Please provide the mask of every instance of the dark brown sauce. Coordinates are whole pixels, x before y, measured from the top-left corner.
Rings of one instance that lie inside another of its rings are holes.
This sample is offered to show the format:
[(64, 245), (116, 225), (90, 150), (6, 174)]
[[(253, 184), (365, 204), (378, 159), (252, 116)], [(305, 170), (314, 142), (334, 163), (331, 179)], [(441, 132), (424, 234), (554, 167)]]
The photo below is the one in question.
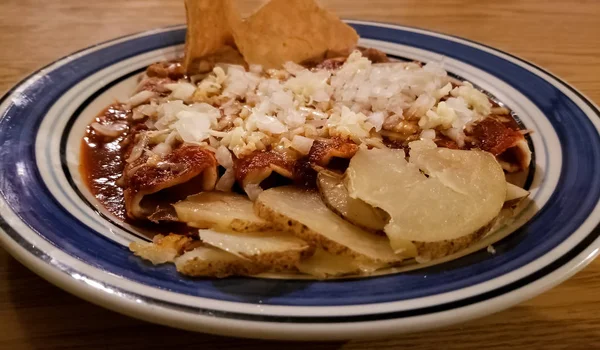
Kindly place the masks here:
[[(80, 172), (91, 192), (98, 201), (112, 214), (123, 220), (126, 220), (125, 204), (123, 196), (123, 189), (117, 184), (117, 180), (122, 176), (124, 165), (124, 148), (121, 144), (127, 139), (127, 132), (112, 140), (100, 135), (88, 124), (81, 145), (81, 155)], [(111, 124), (118, 121), (126, 121), (129, 113), (122, 105), (116, 104), (108, 107), (96, 117), (94, 121), (103, 124)]]

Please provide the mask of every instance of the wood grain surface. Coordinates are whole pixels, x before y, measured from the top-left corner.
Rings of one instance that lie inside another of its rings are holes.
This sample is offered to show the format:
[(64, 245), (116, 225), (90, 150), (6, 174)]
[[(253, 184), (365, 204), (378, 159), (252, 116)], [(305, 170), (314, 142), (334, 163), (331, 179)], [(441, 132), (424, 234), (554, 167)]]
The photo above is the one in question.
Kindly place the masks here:
[[(567, 282), (525, 303), (494, 315), (452, 327), (417, 334), (403, 335), (393, 340), (322, 343), (286, 343), (238, 339), (191, 333), (150, 324), (111, 312), (81, 300), (55, 287), (29, 271), (0, 248), (0, 349), (48, 349), (71, 348), (94, 349), (176, 348), (225, 349), (366, 349), (600, 349), (600, 259), (594, 262)], [(419, 27), (468, 38), (508, 51), (544, 67), (568, 81), (600, 105), (600, 1), (590, 0), (569, 1), (515, 0), (493, 1), (463, 0), (370, 0), (322, 1), (323, 5), (345, 18), (375, 20)], [(0, 9), (0, 90), (4, 91), (35, 69), (71, 52), (99, 42), (130, 33), (184, 22), (183, 0), (1, 0)], [(251, 11), (260, 1), (239, 2), (245, 11)]]

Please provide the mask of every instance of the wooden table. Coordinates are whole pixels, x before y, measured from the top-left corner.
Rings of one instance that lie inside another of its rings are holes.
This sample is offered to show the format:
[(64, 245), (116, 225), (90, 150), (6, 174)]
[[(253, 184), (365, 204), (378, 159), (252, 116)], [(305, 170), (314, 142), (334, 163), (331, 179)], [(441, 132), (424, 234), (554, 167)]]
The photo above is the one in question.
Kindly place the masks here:
[[(559, 287), (509, 310), (461, 325), (419, 334), (405, 335), (396, 340), (298, 344), (246, 340), (191, 333), (150, 324), (117, 314), (85, 302), (58, 289), (32, 273), (0, 249), (0, 349), (27, 349), (72, 347), (121, 349), (193, 346), (199, 349), (238, 349), (244, 347), (259, 349), (361, 349), (468, 349), (472, 348), (503, 349), (600, 349), (600, 259)], [(336, 11), (341, 17), (382, 21), (426, 28), (479, 41), (518, 55), (550, 70), (574, 85), (600, 105), (600, 1), (534, 0), (481, 1), (475, 0), (370, 0), (339, 0), (322, 2), (325, 6)], [(125, 34), (184, 22), (183, 0), (104, 0), (90, 1), (68, 0), (4, 0), (0, 5), (0, 90), (6, 90), (34, 69), (78, 49)], [(246, 12), (257, 5), (257, 1), (240, 4)]]

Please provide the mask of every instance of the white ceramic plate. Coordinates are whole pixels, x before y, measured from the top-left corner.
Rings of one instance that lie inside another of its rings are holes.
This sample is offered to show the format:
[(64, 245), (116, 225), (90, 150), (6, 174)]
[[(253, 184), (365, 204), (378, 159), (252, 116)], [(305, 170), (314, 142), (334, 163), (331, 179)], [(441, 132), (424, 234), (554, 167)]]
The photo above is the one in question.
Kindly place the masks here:
[(600, 246), (598, 226), (600, 219), (600, 122), (598, 108), (569, 85), (545, 71), (512, 55), (466, 40), (417, 29), (352, 20), (364, 46), (376, 47), (399, 59), (443, 62), (447, 72), (469, 80), (514, 111), (522, 125), (535, 131), (528, 140), (535, 154), (534, 165), (522, 181), (531, 191), (532, 202), (507, 230), (516, 231), (494, 245), (496, 254), (482, 250), (450, 262), (415, 271), (361, 279), (322, 281), (231, 278), (220, 280), (190, 279), (177, 274), (173, 266), (152, 266), (131, 255), (126, 246), (130, 241), (142, 239), (133, 228), (114, 219), (103, 209), (82, 183), (78, 169), (79, 147), (85, 126), (107, 105), (130, 94), (139, 74), (151, 63), (180, 56), (186, 28), (179, 26), (133, 35), (91, 47), (60, 60), (31, 75), (6, 94), (0, 103), (0, 241), (11, 254), (44, 278), (78, 296), (121, 313), (175, 327), (220, 334), (262, 338), (295, 339), (339, 339), (388, 336), (447, 325), (492, 313), (528, 299), (563, 281), (594, 259)]

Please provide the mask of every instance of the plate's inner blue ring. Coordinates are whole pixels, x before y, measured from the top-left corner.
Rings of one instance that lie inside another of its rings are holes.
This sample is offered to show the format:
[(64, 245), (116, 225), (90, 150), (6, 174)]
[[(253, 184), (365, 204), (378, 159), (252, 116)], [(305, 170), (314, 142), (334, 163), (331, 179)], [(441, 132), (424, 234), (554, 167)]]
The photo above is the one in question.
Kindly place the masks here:
[[(237, 278), (220, 281), (202, 281), (185, 279), (175, 273), (171, 267), (149, 267), (130, 255), (126, 249), (98, 235), (90, 234), (89, 230), (66, 212), (52, 197), (41, 181), (35, 165), (33, 141), (41, 120), (49, 107), (65, 90), (84, 77), (115, 62), (146, 51), (183, 42), (184, 30), (175, 30), (127, 41), (95, 52), (72, 61), (68, 69), (60, 68), (49, 73), (49, 77), (30, 86), (25, 91), (33, 103), (9, 106), (0, 121), (0, 145), (9, 145), (10, 150), (3, 149), (2, 154), (7, 156), (1, 173), (4, 180), (0, 185), (0, 190), (4, 198), (26, 223), (59, 248), (92, 265), (146, 284), (183, 293), (224, 300), (291, 305), (344, 305), (399, 300), (445, 292), (481, 282), (517, 268), (545, 253), (566, 238), (587, 216), (599, 199), (599, 186), (593, 175), (598, 173), (599, 145), (598, 136), (590, 122), (580, 109), (557, 89), (525, 69), (485, 52), (443, 39), (407, 31), (363, 25), (355, 25), (362, 36), (420, 47), (445, 54), (486, 70), (519, 89), (547, 114), (561, 139), (565, 164), (559, 182), (559, 186), (548, 205), (527, 225), (495, 248), (499, 254), (481, 261), (479, 253), (468, 257), (464, 262), (479, 261), (476, 265), (462, 266), (450, 263), (443, 272), (434, 268), (395, 276), (389, 276), (346, 282), (332, 282), (278, 281)], [(560, 118), (565, 115), (569, 117), (571, 124), (568, 130), (561, 129)], [(569, 195), (565, 189), (570, 186), (579, 195)], [(587, 238), (586, 243), (598, 236), (596, 231)], [(589, 187), (582, 186), (586, 178)], [(585, 177), (581, 183), (578, 177)]]

